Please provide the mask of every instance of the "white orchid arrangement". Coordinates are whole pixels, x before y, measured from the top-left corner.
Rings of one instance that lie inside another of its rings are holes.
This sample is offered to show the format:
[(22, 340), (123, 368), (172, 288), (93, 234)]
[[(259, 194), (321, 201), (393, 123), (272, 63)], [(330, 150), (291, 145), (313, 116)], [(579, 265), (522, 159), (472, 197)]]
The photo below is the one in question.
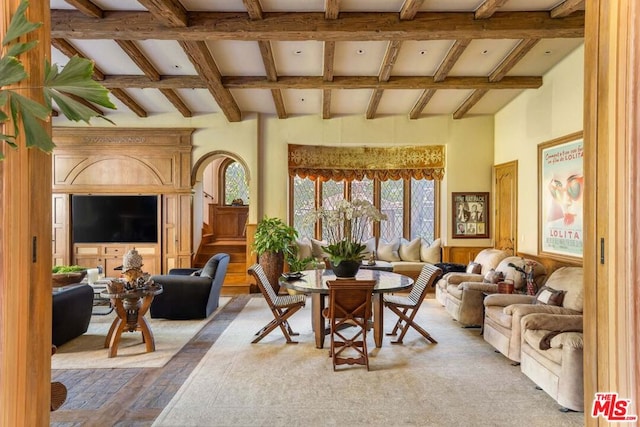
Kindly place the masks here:
[(370, 224), (387, 219), (387, 215), (382, 213), (368, 200), (356, 199), (352, 201), (342, 200), (334, 207), (318, 209), (310, 213), (304, 220), (314, 223), (321, 220), (328, 246), (323, 246), (324, 251), (329, 254), (332, 262), (336, 265), (345, 260), (361, 261), (364, 257), (363, 252), (366, 247), (363, 243)]

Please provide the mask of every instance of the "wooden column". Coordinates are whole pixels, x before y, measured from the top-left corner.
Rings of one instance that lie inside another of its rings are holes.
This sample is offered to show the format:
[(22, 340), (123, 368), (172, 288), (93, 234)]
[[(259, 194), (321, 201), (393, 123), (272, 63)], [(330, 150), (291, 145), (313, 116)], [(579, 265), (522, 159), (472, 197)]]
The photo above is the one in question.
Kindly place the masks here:
[(620, 399), (630, 399), (631, 403), (627, 415), (640, 414), (640, 370), (639, 366), (640, 314), (640, 250), (638, 246), (640, 235), (640, 197), (639, 160), (640, 128), (638, 124), (640, 72), (640, 7), (636, 0), (613, 1), (595, 0), (586, 3), (585, 38), (585, 202), (585, 242), (584, 257), (585, 279), (584, 323), (585, 333), (585, 425), (610, 425), (602, 416), (594, 419), (590, 415), (595, 392), (617, 392)]
[[(2, 149), (6, 159), (0, 162), (0, 413), (0, 426), (49, 426), (50, 398), (51, 317), (51, 157), (36, 149), (26, 149), (24, 138), (19, 138), (18, 143), (19, 149), (14, 150), (3, 144)], [(31, 1), (27, 16), (32, 21), (45, 23), (40, 29), (29, 36), (29, 40), (38, 40), (37, 46), (28, 53), (21, 56), (29, 77), (17, 87), (23, 88), (22, 94), (42, 101), (42, 89), (33, 89), (42, 86), (44, 69), (44, 60), (50, 56), (50, 19), (49, 2)], [(11, 15), (19, 5), (20, 0), (0, 0), (0, 34), (4, 35)]]

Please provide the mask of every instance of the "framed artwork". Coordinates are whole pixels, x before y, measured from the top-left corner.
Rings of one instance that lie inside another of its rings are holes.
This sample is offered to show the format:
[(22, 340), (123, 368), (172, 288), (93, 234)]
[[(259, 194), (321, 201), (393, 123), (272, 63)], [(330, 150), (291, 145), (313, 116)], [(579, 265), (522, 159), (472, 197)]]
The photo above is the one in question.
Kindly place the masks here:
[(490, 211), (489, 206), (489, 192), (452, 192), (452, 238), (489, 238), (489, 215)]
[(581, 260), (583, 255), (583, 200), (584, 188), (583, 165), (584, 143), (582, 131), (552, 140), (538, 145), (538, 249), (539, 255), (562, 260)]

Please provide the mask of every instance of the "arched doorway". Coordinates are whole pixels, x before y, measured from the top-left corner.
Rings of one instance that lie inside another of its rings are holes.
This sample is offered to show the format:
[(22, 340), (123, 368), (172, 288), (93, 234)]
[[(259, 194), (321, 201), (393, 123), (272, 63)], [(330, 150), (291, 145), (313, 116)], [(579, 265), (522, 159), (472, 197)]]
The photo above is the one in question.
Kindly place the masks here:
[(231, 260), (222, 290), (223, 294), (229, 295), (249, 292), (249, 284), (246, 277), (247, 252), (246, 226), (249, 210), (249, 171), (244, 161), (233, 153), (218, 151), (209, 153), (198, 160), (192, 169), (193, 207), (193, 244), (197, 250), (193, 259), (194, 267), (202, 267), (212, 255), (223, 252), (230, 254)]

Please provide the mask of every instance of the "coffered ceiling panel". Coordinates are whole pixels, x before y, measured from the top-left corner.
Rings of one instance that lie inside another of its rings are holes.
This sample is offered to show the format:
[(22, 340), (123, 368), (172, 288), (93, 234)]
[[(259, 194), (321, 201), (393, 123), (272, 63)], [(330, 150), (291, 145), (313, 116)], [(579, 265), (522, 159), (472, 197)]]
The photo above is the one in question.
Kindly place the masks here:
[(584, 42), (584, 0), (139, 0), (51, 0), (52, 61), (63, 66), (73, 54), (95, 60), (94, 77), (111, 90), (120, 113), (134, 114), (143, 119), (152, 115), (176, 111), (186, 117), (209, 113), (221, 113), (232, 123), (253, 112), (277, 116), (283, 120), (296, 115), (316, 115), (325, 119), (342, 115), (362, 115), (368, 119), (395, 114), (415, 119), (434, 114), (452, 115), (455, 120), (478, 114), (495, 114), (522, 91), (536, 91), (543, 83), (543, 75)]

